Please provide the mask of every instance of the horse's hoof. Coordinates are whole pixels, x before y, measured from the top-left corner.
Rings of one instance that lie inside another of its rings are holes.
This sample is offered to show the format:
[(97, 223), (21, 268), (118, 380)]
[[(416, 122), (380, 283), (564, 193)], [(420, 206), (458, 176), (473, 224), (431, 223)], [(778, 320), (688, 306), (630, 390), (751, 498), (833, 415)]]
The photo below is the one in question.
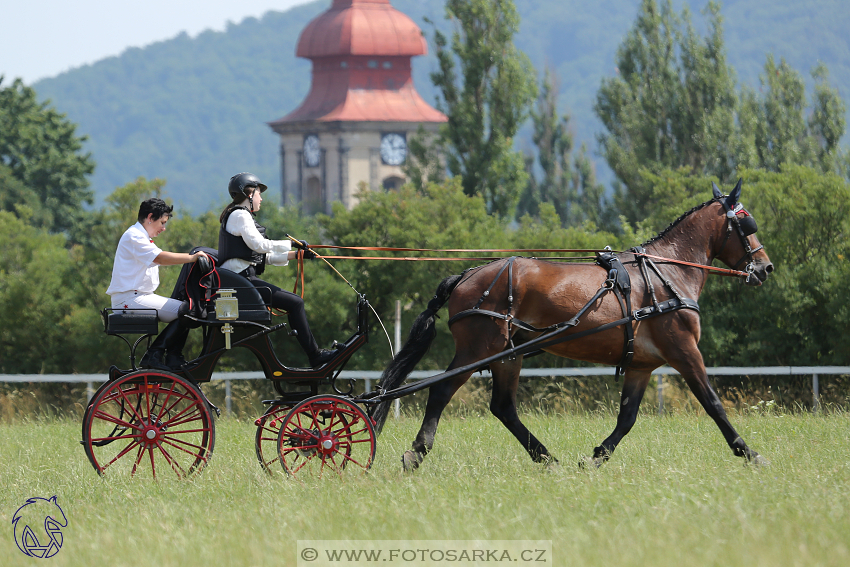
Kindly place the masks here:
[(761, 455), (757, 453), (747, 461), (747, 463), (757, 467), (769, 467), (771, 464), (769, 460)]
[(578, 463), (579, 468), (583, 470), (588, 470), (597, 469), (601, 467), (605, 460), (601, 457), (595, 458), (584, 456)]
[(422, 461), (422, 459), (419, 454), (411, 450), (407, 450), (402, 456), (402, 463), (404, 472), (412, 472), (417, 469)]

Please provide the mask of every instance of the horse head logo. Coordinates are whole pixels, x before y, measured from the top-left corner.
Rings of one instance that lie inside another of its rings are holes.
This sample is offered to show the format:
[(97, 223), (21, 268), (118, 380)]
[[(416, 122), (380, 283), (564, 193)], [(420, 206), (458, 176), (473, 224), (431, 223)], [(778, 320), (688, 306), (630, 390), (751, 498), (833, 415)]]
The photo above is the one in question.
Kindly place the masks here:
[(28, 556), (39, 558), (48, 558), (54, 556), (59, 550), (64, 542), (61, 528), (67, 527), (68, 523), (64, 513), (56, 501), (57, 497), (53, 496), (49, 499), (35, 497), (29, 499), (17, 510), (12, 519), (16, 544), (21, 551)]

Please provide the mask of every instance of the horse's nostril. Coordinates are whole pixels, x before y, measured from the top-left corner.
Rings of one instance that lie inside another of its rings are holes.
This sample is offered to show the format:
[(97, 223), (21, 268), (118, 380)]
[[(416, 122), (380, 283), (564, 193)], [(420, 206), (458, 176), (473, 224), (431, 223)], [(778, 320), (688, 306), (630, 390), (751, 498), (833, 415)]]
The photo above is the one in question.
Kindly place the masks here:
[(774, 270), (774, 265), (771, 263), (765, 267), (765, 272), (769, 274), (773, 272)]

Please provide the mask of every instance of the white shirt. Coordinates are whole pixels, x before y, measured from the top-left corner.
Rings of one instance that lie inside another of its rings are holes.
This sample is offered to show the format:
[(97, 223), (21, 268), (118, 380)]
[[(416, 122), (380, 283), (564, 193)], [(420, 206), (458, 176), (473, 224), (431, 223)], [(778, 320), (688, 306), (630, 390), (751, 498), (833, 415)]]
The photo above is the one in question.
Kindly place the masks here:
[(113, 267), (111, 282), (106, 292), (110, 295), (133, 291), (144, 293), (153, 293), (159, 285), (159, 267), (153, 260), (163, 251), (154, 244), (152, 239), (142, 225), (138, 222), (126, 230), (120, 239), (116, 252)]
[[(266, 263), (271, 265), (284, 266), (288, 264), (288, 253), (291, 249), (291, 240), (271, 240), (263, 237), (257, 229), (252, 215), (247, 210), (237, 209), (231, 213), (225, 226), (226, 231), (235, 236), (241, 236), (246, 245), (255, 252), (266, 255)], [(249, 261), (239, 258), (231, 258), (223, 263), (220, 267), (239, 273), (253, 264)], [(247, 201), (243, 204), (248, 205)]]

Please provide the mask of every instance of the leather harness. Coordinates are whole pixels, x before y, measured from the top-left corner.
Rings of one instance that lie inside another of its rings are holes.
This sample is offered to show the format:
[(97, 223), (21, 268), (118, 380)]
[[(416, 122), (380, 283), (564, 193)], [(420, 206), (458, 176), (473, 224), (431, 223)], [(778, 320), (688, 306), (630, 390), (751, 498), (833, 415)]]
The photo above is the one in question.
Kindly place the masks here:
[[(601, 297), (610, 292), (614, 292), (623, 313), (623, 318), (618, 321), (624, 328), (624, 338), (623, 353), (616, 370), (616, 376), (622, 375), (632, 361), (634, 354), (634, 329), (632, 322), (650, 318), (683, 309), (690, 309), (700, 312), (697, 301), (682, 296), (669, 279), (665, 278), (652, 260), (648, 257), (642, 247), (636, 247), (630, 250), (635, 254), (635, 261), (638, 265), (653, 304), (632, 311), (630, 277), (617, 254), (608, 251), (596, 253), (596, 263), (608, 272), (608, 276), (591, 299), (569, 320), (543, 328), (538, 328), (513, 316), (513, 265), (518, 256), (508, 258), (473, 308), (459, 312), (448, 320), (449, 327), (460, 319), (473, 315), (482, 315), (506, 321), (509, 338), (509, 350), (515, 350), (511, 333), (512, 326), (531, 332), (545, 333), (577, 326), (582, 315)], [(507, 314), (480, 308), (506, 270), (508, 274), (508, 305)], [(650, 271), (654, 272), (674, 297), (668, 300), (659, 302), (656, 297), (655, 289), (651, 281)], [(549, 341), (546, 347), (607, 329), (611, 326), (607, 324), (597, 328)]]

